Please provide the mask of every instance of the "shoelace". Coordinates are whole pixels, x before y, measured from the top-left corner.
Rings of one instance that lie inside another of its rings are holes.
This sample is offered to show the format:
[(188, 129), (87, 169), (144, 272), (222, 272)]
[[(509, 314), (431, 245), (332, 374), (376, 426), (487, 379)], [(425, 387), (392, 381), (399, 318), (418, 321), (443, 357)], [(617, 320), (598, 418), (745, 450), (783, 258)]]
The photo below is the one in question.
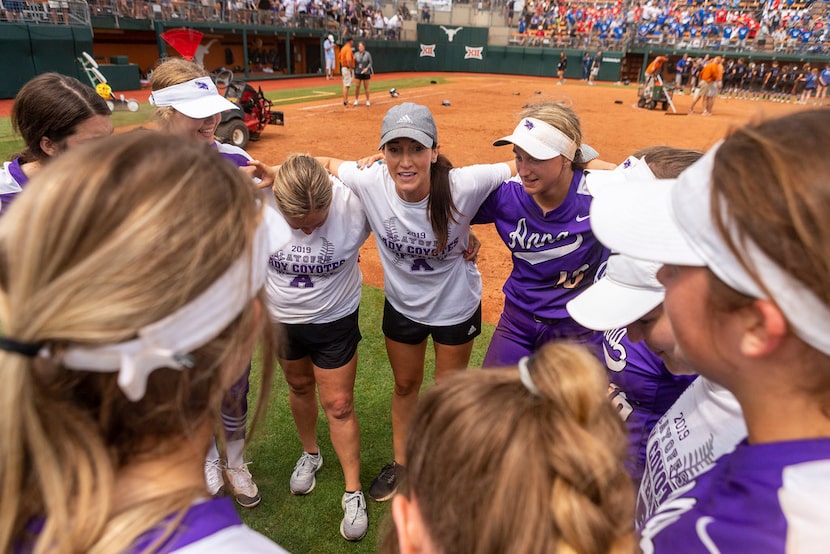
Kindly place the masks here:
[(385, 467), (384, 467), (379, 477), (379, 479), (391, 485), (396, 477), (396, 471), (397, 465), (391, 464)]
[(304, 473), (313, 472), (316, 465), (315, 461), (319, 459), (319, 455), (315, 457), (309, 454), (304, 454), (298, 462), (295, 468), (298, 473)]
[(365, 501), (361, 494), (354, 494), (346, 499), (345, 504), (346, 505), (345, 512), (347, 518), (350, 518), (351, 523), (355, 522), (360, 512), (361, 507), (365, 509)]
[(210, 485), (214, 485), (221, 481), (221, 463), (218, 459), (207, 462), (207, 468), (206, 475)]
[(248, 485), (248, 481), (252, 481), (252, 477), (247, 467), (251, 462), (247, 462), (237, 468), (228, 468), (228, 472), (231, 476), (230, 478), (235, 487), (239, 487)]

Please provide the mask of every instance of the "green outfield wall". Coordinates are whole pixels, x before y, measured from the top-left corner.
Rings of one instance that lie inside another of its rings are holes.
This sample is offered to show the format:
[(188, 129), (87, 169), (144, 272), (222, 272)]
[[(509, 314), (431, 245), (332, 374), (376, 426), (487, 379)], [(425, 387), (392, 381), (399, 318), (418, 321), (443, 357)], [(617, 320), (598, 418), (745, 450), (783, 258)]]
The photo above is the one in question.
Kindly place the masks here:
[[(182, 26), (182, 21), (170, 21), (122, 20), (117, 27), (106, 21), (93, 18), (93, 28), (43, 24), (36, 25), (0, 23), (0, 69), (5, 78), (0, 81), (0, 98), (12, 98), (24, 83), (36, 75), (48, 71), (56, 71), (88, 81), (77, 59), (85, 50), (96, 58), (114, 91), (138, 89), (140, 74), (148, 72), (159, 59), (176, 53), (159, 36), (165, 30)], [(418, 24), (416, 41), (364, 41), (372, 55), (376, 73), (404, 71), (489, 73), (555, 77), (561, 49), (547, 46), (527, 47), (489, 44), (490, 29), (486, 27), (429, 25)], [(324, 60), (322, 46), (325, 32), (321, 29), (306, 29), (224, 24), (212, 22), (188, 22), (186, 26), (205, 32), (203, 44), (209, 41), (212, 46), (202, 59), (208, 71), (227, 66), (248, 80), (284, 78), (322, 74)], [(697, 56), (707, 53), (762, 62), (773, 57), (773, 53), (727, 52), (648, 47), (632, 47), (628, 52), (604, 51), (598, 81), (614, 82), (639, 79), (648, 60), (659, 54), (669, 55), (671, 61), (664, 66), (665, 75), (670, 76), (676, 59), (684, 53)], [(577, 79), (582, 77), (581, 61), (584, 51), (580, 49), (565, 49), (568, 60), (566, 79)], [(781, 63), (828, 62), (823, 57), (777, 54)], [(253, 52), (257, 48), (274, 52), (272, 67), (262, 68)], [(589, 50), (592, 58), (597, 50)]]

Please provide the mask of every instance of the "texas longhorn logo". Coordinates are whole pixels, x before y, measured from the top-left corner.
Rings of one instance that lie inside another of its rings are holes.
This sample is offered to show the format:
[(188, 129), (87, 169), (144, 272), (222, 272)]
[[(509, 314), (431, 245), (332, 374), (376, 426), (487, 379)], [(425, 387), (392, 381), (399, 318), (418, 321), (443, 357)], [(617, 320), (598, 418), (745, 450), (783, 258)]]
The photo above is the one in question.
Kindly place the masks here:
[(453, 42), (453, 40), (456, 34), (464, 28), (462, 27), (458, 27), (454, 29), (449, 29), (442, 25), (439, 27), (447, 34), (448, 40), (449, 42)]
[(471, 47), (465, 46), (465, 54), (464, 59), (474, 59), (483, 60), (483, 51), (484, 47)]
[(421, 50), (420, 57), (435, 57), (435, 49), (436, 45), (434, 44), (430, 45), (420, 44)]

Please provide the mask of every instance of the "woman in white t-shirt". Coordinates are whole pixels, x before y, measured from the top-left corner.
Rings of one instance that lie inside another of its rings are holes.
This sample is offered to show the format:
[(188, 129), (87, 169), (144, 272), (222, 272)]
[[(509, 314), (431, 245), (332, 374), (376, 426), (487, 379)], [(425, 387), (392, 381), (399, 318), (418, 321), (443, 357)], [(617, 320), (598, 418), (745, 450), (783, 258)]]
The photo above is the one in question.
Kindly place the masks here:
[(405, 460), (405, 444), (408, 425), (423, 379), (427, 339), (431, 334), (435, 350), (435, 380), (452, 371), (467, 367), (474, 339), (481, 332), (481, 277), (475, 264), (465, 262), (464, 256), (470, 235), (470, 221), (489, 194), (512, 175), (516, 167), (508, 163), (453, 168), (448, 160), (440, 154), (435, 120), (427, 107), (411, 103), (404, 103), (391, 108), (383, 118), (380, 146), (385, 160), (362, 170), (357, 163), (321, 157), (321, 162), (359, 196), (375, 236), (384, 270), (385, 301), (383, 326), (387, 350), (395, 379), (392, 407), (394, 460), (385, 466), (370, 488), (370, 496), (379, 502), (389, 499), (395, 492)]
[[(360, 201), (353, 192), (332, 176), (310, 155), (298, 154), (289, 157), (265, 179), (274, 181), (273, 190), (277, 210), (269, 209), (271, 242), (266, 290), (271, 318), (282, 325), (282, 338), (278, 355), (289, 389), (289, 403), (303, 449), (290, 479), (290, 491), (296, 495), (306, 495), (316, 487), (315, 475), (324, 463), (317, 444), (317, 392), (328, 420), (332, 444), (338, 456), (345, 478), (345, 492), (341, 501), (345, 514), (339, 531), (345, 539), (355, 541), (364, 537), (368, 527), (365, 501), (360, 480), (360, 433), (354, 407), (354, 390), (357, 362), (357, 350), (361, 335), (358, 324), (358, 310), (361, 298), (362, 275), (358, 265), (359, 250), (370, 232)], [(265, 172), (266, 166), (256, 164)]]

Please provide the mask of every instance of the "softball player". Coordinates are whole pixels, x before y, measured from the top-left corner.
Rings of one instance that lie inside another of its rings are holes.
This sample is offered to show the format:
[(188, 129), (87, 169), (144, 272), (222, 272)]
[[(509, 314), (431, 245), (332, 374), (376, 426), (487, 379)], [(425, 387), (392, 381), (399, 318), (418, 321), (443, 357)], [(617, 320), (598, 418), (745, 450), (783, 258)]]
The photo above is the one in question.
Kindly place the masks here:
[(113, 128), (110, 118), (111, 113), (104, 100), (93, 89), (74, 78), (54, 73), (44, 73), (32, 79), (22, 87), (16, 96), (11, 111), (12, 130), (22, 136), (26, 148), (9, 162), (5, 162), (0, 170), (0, 211), (5, 212), (33, 175), (56, 155), (91, 139), (112, 135)]
[(504, 286), (505, 300), (504, 309), (484, 359), (484, 367), (512, 365), (550, 340), (566, 338), (598, 345), (600, 338), (598, 334), (581, 326), (572, 320), (565, 309), (566, 302), (591, 283), (608, 253), (604, 246), (594, 239), (589, 220), (590, 196), (584, 186), (585, 162), (578, 116), (562, 103), (549, 102), (527, 107), (513, 133), (494, 142), (495, 146), (512, 145), (518, 176), (507, 180), (486, 199), (473, 219), (473, 223), (494, 223), (498, 233), (512, 253), (513, 269)]
[(489, 194), (511, 175), (511, 164), (478, 165), (453, 169), (449, 161), (440, 155), (437, 130), (432, 114), (425, 106), (404, 103), (392, 107), (383, 118), (380, 146), (386, 160), (361, 170), (357, 163), (328, 158), (318, 158), (359, 196), (375, 237), (384, 271), (385, 302), (383, 324), (387, 350), (395, 380), (392, 407), (394, 460), (383, 469), (370, 488), (370, 496), (379, 502), (392, 497), (399, 483), (405, 459), (405, 444), (409, 423), (423, 378), (427, 338), (432, 335), (435, 351), (435, 379), (467, 366), (475, 337), (481, 333), (481, 277), (475, 265), (465, 262), (464, 256), (470, 233), (470, 219)]
[[(304, 495), (315, 489), (317, 472), (324, 464), (317, 443), (317, 391), (329, 424), (331, 439), (344, 473), (346, 490), (341, 501), (345, 513), (339, 530), (346, 540), (360, 540), (367, 533), (368, 521), (360, 477), (360, 433), (354, 407), (354, 393), (358, 344), (361, 338), (358, 322), (362, 277), (358, 264), (359, 250), (371, 232), (358, 197), (324, 169), (317, 160), (307, 155), (292, 155), (266, 180), (274, 182), (273, 191), (278, 210), (267, 210), (272, 215), (270, 257), (266, 288), (270, 318), (283, 326), (282, 343), (279, 350), (279, 360), (289, 387), (289, 403), (303, 448), (290, 479), (290, 489), (293, 494)], [(257, 164), (260, 169), (267, 171), (267, 166)]]
[[(673, 338), (667, 325), (656, 326), (663, 297), (663, 288), (652, 276), (660, 265), (637, 264), (613, 253), (605, 264), (603, 277), (567, 303), (568, 313), (579, 323), (587, 328), (603, 332), (602, 351), (610, 383), (609, 394), (628, 427), (631, 455), (627, 465), (635, 483), (639, 483), (648, 461), (646, 443), (656, 422), (671, 406), (695, 378), (672, 359)], [(703, 154), (699, 151), (675, 149), (668, 147), (651, 147), (635, 153), (614, 171), (590, 173), (587, 178), (588, 189), (594, 196), (616, 183), (639, 179), (674, 178)]]
[[(259, 338), (267, 351), (273, 335), (261, 311), (268, 245), (262, 210), (245, 178), (206, 146), (155, 132), (133, 132), (74, 148), (39, 173), (0, 224), (2, 260), (0, 364), (7, 384), (0, 407), (4, 429), (0, 481), (4, 494), (2, 552), (286, 552), (242, 523), (230, 498), (205, 499), (203, 465), (224, 390), (241, 372), (236, 361), (247, 356)], [(265, 361), (263, 383), (269, 383), (274, 365)]]
[[(598, 238), (626, 254), (665, 263), (657, 276), (666, 289), (664, 306), (679, 346), (688, 361), (700, 374), (733, 393), (743, 410), (748, 436), (732, 452), (721, 457), (711, 469), (675, 490), (641, 528), (641, 547), (644, 552), (820, 552), (827, 548), (829, 516), (823, 508), (830, 491), (830, 419), (825, 408), (830, 387), (830, 342), (826, 328), (830, 317), (827, 261), (830, 237), (821, 199), (826, 197), (826, 175), (830, 167), (822, 153), (830, 144), (830, 113), (810, 110), (738, 129), (671, 183), (625, 183), (596, 197), (590, 213)], [(804, 138), (809, 136), (815, 148), (803, 148)]]
[[(168, 58), (154, 70), (151, 82), (152, 93), (149, 101), (157, 107), (156, 115), (162, 130), (186, 140), (209, 144), (226, 159), (241, 168), (247, 168), (251, 157), (242, 149), (233, 145), (223, 144), (215, 140), (214, 133), (221, 120), (221, 112), (239, 107), (220, 95), (212, 81), (201, 66), (180, 58)], [(223, 403), (222, 418), (225, 434), (226, 462), (223, 466), (215, 441), (209, 451), (205, 465), (205, 475), (208, 492), (215, 496), (224, 493), (225, 476), (232, 488), (232, 493), (240, 505), (251, 509), (260, 503), (261, 497), (244, 460), (245, 435), (247, 422), (250, 362), (243, 374), (231, 387)]]

